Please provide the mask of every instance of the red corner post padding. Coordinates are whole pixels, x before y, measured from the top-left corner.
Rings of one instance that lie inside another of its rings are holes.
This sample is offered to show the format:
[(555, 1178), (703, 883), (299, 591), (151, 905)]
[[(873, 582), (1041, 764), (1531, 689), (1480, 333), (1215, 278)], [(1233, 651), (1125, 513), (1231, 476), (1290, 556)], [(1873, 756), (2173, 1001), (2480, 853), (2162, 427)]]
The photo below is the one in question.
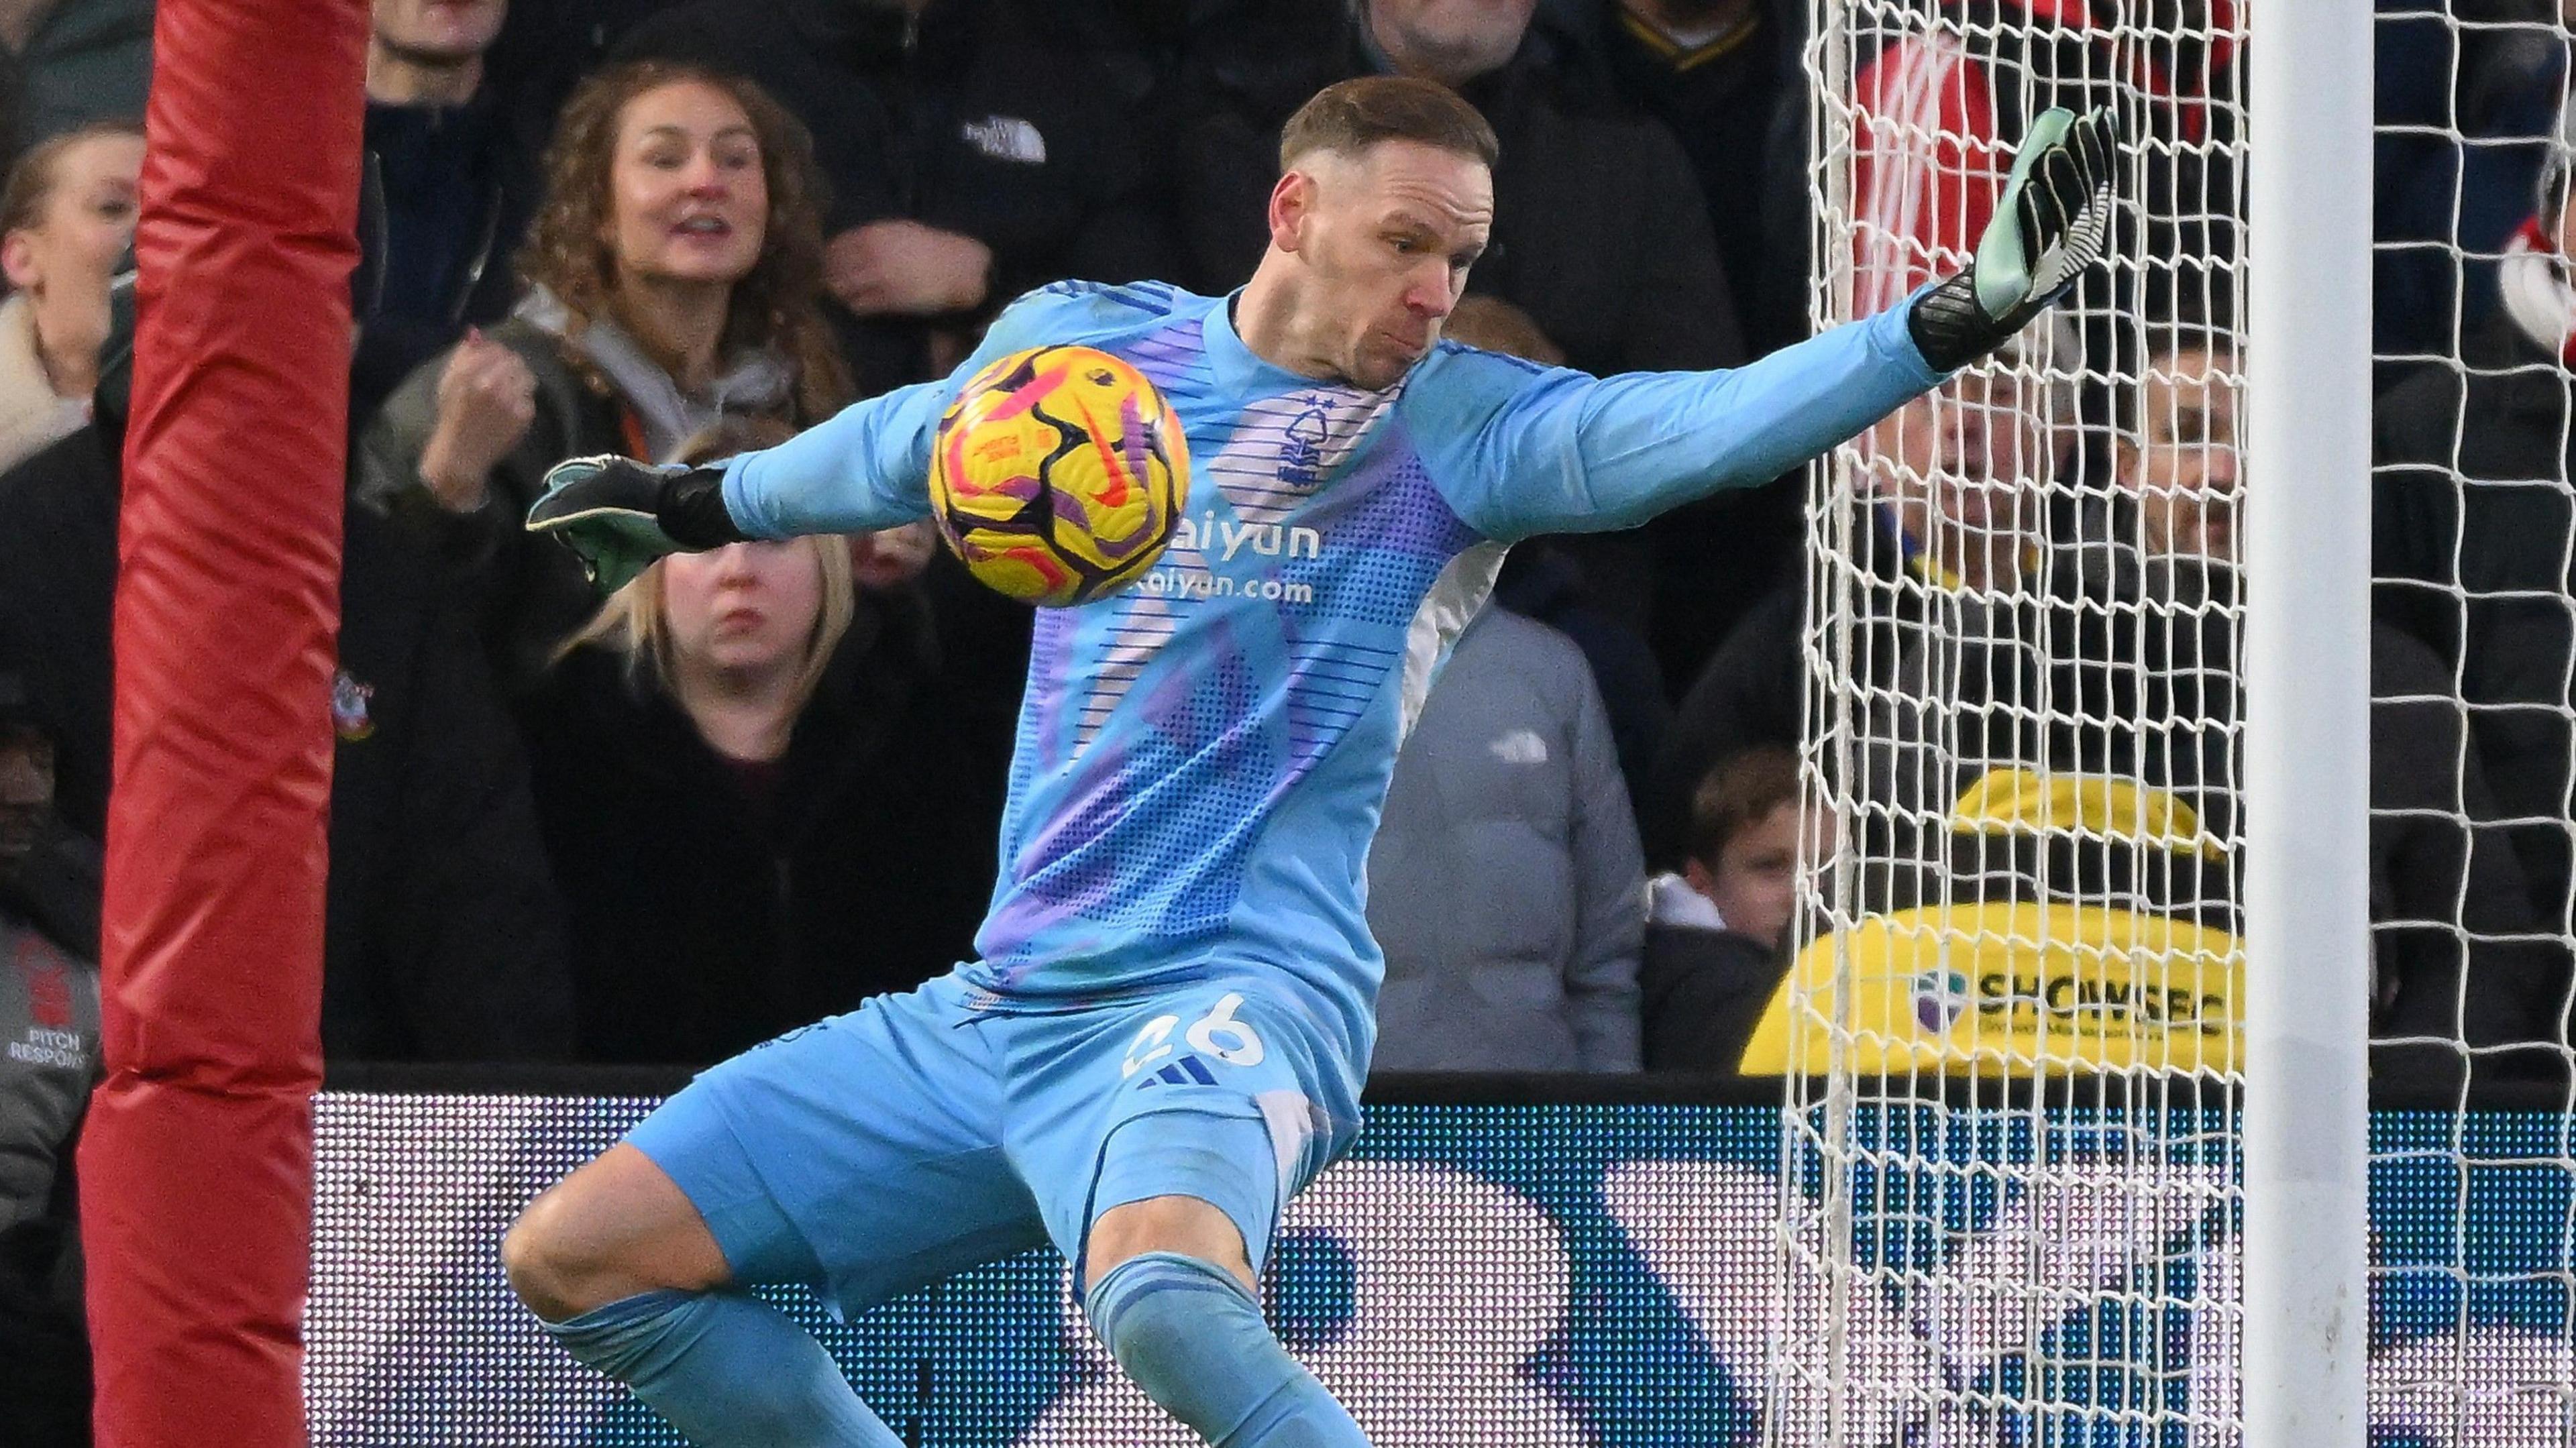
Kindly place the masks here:
[(328, 789), (355, 213), (361, 151), (366, 0), (159, 0), (138, 253), (141, 319), (125, 463), (103, 960), (106, 1070), (80, 1149), (81, 1204), (98, 1387), (97, 1440), (108, 1448), (302, 1445), (301, 1318), (308, 1277)]

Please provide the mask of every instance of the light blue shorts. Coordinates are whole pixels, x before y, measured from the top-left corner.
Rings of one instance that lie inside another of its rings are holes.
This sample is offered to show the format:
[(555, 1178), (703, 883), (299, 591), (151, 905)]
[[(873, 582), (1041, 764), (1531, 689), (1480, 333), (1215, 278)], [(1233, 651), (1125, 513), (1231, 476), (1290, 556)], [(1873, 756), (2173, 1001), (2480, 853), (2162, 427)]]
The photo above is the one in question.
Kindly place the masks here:
[(1257, 1271), (1286, 1201), (1346, 1147), (1359, 1129), (1356, 1074), (1294, 988), (1238, 980), (1202, 983), (1126, 1002), (1026, 1014), (949, 976), (775, 1039), (705, 1072), (641, 1123), (626, 1138), (666, 1171), (704, 1215), (738, 1283), (807, 1282), (835, 1312), (855, 1312), (973, 1265), (1051, 1242), (1078, 1266), (1090, 1222), (1111, 1207), (1156, 1196), (1183, 1195), (1214, 1203), (1238, 1226)]

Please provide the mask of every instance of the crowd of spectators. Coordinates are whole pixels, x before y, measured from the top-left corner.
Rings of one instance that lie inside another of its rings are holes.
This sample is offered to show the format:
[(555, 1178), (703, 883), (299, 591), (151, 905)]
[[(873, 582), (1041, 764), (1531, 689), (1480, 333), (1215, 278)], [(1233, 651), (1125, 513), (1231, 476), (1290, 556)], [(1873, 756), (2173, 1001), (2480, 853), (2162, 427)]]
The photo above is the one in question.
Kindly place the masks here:
[[(1027, 613), (977, 586), (921, 530), (673, 561), (602, 608), (574, 560), (515, 526), (555, 460), (600, 451), (667, 460), (788, 434), (856, 398), (945, 372), (1012, 295), (1064, 276), (1232, 288), (1257, 262), (1279, 126), (1321, 84), (1373, 70), (1435, 76), (1472, 97), (1504, 134), (1499, 233), (1453, 331), (1539, 360), (1604, 371), (1729, 366), (1801, 329), (1769, 239), (1804, 235), (1791, 7), (1765, 0), (1567, 0), (1036, 4), (1028, 0), (376, 0), (366, 64), (366, 133), (331, 849), (324, 1046), (334, 1060), (706, 1062), (967, 957), (986, 889), (1027, 645)], [(1794, 482), (1635, 533), (1527, 545), (1501, 581), (1511, 608), (1472, 632), (1399, 775), (1380, 868), (1421, 882), (1380, 888), (1396, 1003), (1421, 994), (1422, 1026), (1388, 1031), (1390, 1064), (1637, 1069), (1644, 874), (1634, 807), (1672, 710), (1666, 689), (1794, 557)], [(50, 828), (95, 845), (105, 830), (119, 475), (134, 321), (124, 259), (136, 219), (150, 6), (61, 1), (0, 7), (17, 89), (0, 97), (16, 148), (0, 234), (0, 670), (51, 750)], [(1448, 880), (1496, 868), (1502, 868), (1559, 882), (1483, 931), (1405, 913)], [(1496, 1003), (1486, 1037), (1432, 1006), (1462, 976)], [(1458, 764), (1489, 775), (1459, 796), (1436, 781)]]
[[(1801, 0), (379, 0), (372, 7), (326, 932), (325, 1049), (334, 1060), (706, 1063), (967, 957), (988, 884), (1030, 624), (913, 529), (676, 557), (602, 605), (571, 558), (515, 526), (553, 461), (588, 452), (698, 461), (777, 441), (853, 399), (944, 373), (1018, 292), (1065, 276), (1231, 289), (1257, 262), (1281, 121), (1322, 84), (1371, 71), (1437, 78), (1479, 106), (1502, 138), (1494, 237), (1449, 328), (1470, 343), (1598, 373), (1732, 366), (1806, 333), (1810, 234)], [(1401, 755), (1371, 863), (1370, 923), (1386, 950), (1380, 1068), (1730, 1072), (1788, 965), (1801, 879), (1864, 856), (1864, 910), (2044, 880), (2235, 929), (2235, 862), (2198, 848), (2236, 829), (2235, 517), (2240, 504), (2230, 218), (2210, 203), (2141, 219), (2168, 286), (2091, 300), (2153, 317), (2137, 341), (2072, 327), (1907, 407), (1859, 442), (1864, 520), (1838, 583), (1863, 619), (1838, 696), (1812, 677), (1799, 479), (1696, 504), (1639, 531), (1520, 544)], [(2576, 793), (2576, 317), (2566, 28), (2550, 0), (2459, 0), (2461, 28), (2382, 0), (2378, 380), (2371, 798), (2375, 1008), (2385, 1070), (2455, 1071), (2462, 1039), (2503, 1076), (2552, 1070), (2567, 1029)], [(107, 807), (112, 593), (134, 311), (124, 261), (136, 220), (151, 0), (0, 0), (0, 688), (0, 1033), (0, 1361), (77, 1359), (65, 1148), (97, 1060), (98, 876)], [(2083, 101), (2094, 43), (2080, 6), (1911, 0), (1912, 31), (1859, 60), (1873, 105), (1956, 59), (1953, 22), (2006, 15), (2016, 43), (1956, 96), (2008, 148), (2032, 95)], [(2154, 195), (2225, 197), (2225, 30), (2187, 25), (2143, 69)], [(1994, 850), (1952, 817), (2046, 775), (2121, 781), (2189, 841), (2098, 831), (2067, 860)], [(1865, 745), (1823, 785), (1867, 802), (1840, 841), (1800, 735), (1815, 709)], [(1877, 281), (1909, 286), (1981, 205), (1971, 189)], [(2100, 348), (2139, 384), (2073, 389), (2068, 356)]]
[[(1026, 654), (1027, 614), (977, 587), (920, 530), (673, 559), (602, 607), (572, 558), (515, 526), (553, 461), (602, 451), (670, 461), (776, 440), (858, 398), (945, 372), (1017, 292), (1063, 276), (1232, 288), (1257, 262), (1280, 122), (1321, 84), (1372, 71), (1437, 78), (1484, 110), (1502, 138), (1494, 238), (1449, 329), (1473, 343), (1598, 373), (1731, 366), (1805, 333), (1809, 237), (1802, 5), (1779, 0), (522, 0), (377, 0), (372, 9), (329, 896), (325, 1045), (335, 1059), (706, 1062), (971, 954)], [(1837, 843), (1794, 754), (1812, 701), (1797, 478), (1617, 534), (1533, 540), (1513, 551), (1491, 612), (1462, 638), (1399, 763), (1373, 865), (1372, 923), (1388, 953), (1382, 1067), (1721, 1071), (1782, 972), (1798, 872), (1825, 870)], [(2571, 884), (2570, 333), (2563, 33), (2545, 0), (2479, 0), (2499, 26), (2442, 31), (2463, 147), (2396, 130), (2381, 149), (2381, 383), (2372, 845), (2382, 1026), (2492, 1046), (2562, 1039)], [(2153, 314), (2148, 348), (2070, 329), (1907, 408), (1863, 438), (1861, 757), (1839, 786), (1878, 805), (1846, 844), (1877, 861), (1867, 908), (1904, 909), (1977, 874), (1935, 822), (1998, 764), (2131, 778), (2226, 837), (2234, 806), (2235, 331), (2210, 285), (2102, 300)], [(42, 752), (43, 803), (18, 800), (2, 928), (75, 965), (95, 956), (96, 906), (78, 883), (105, 826), (119, 457), (134, 326), (124, 260), (136, 219), (149, 0), (0, 2), (0, 273), (0, 764)], [(2160, 181), (2219, 195), (2224, 58), (2214, 40), (2158, 61), (2148, 122), (2190, 142), (2151, 150)], [(2040, 7), (1987, 93), (2084, 98), (2050, 68), (2092, 43), (2072, 11)], [(2185, 871), (2091, 860), (2151, 908), (2233, 917), (2232, 865)], [(2223, 215), (2145, 218), (2168, 272), (2224, 278), (2233, 241)], [(1941, 0), (1919, 0), (1920, 32), (1888, 43), (1861, 88), (1878, 98), (1946, 43)], [(2396, 122), (2441, 110), (2414, 44), (2384, 46), (2382, 103)], [(2098, 346), (2143, 387), (2061, 389), (2068, 349)], [(2011, 707), (2044, 691), (2083, 728)], [(2440, 361), (2456, 314), (2470, 367)], [(2076, 468), (2117, 487), (2050, 488)], [(1920, 279), (1931, 234), (1895, 275)]]
[[(515, 526), (554, 460), (604, 450), (663, 460), (788, 434), (855, 398), (944, 372), (1013, 294), (1063, 276), (1231, 288), (1257, 261), (1278, 125), (1316, 87), (1373, 70), (1434, 77), (1478, 104), (1502, 136), (1496, 231), (1450, 334), (1593, 373), (1734, 365), (1806, 330), (1805, 7), (1776, 0), (1096, 0), (557, 0), (375, 0), (370, 44), (333, 848), (326, 1045), (337, 1059), (704, 1061), (970, 954), (1026, 648), (1026, 615), (976, 587), (918, 531), (675, 562), (602, 610), (572, 558)], [(1826, 868), (1813, 780), (1784, 765), (1812, 700), (1795, 478), (1619, 534), (1533, 540), (1513, 552), (1491, 617), (1464, 638), (1398, 768), (1373, 869), (1372, 921), (1389, 955), (1382, 1066), (1606, 1070), (1719, 1065), (1685, 961), (1722, 958), (1763, 996), (1791, 928), (1743, 882)], [(2382, 144), (2383, 383), (2374, 843), (2385, 1024), (2490, 1043), (2557, 1038), (2571, 858), (2565, 461), (2566, 353), (2564, 55), (2541, 0), (2482, 0), (2499, 26), (2430, 32), (2398, 13), (2387, 35), (2444, 43), (2473, 145), (2435, 155), (2403, 128)], [(1862, 439), (1863, 754), (1841, 786), (1878, 805), (1850, 845), (1880, 861), (1867, 907), (1901, 910), (1972, 874), (1937, 822), (1997, 764), (2118, 775), (2184, 802), (2217, 838), (2234, 827), (2232, 688), (2235, 334), (2216, 285), (2111, 299), (2154, 314), (2141, 394), (2051, 388), (2074, 330), (1906, 408)], [(50, 750), (53, 829), (95, 845), (106, 820), (110, 607), (132, 306), (116, 275), (135, 221), (151, 8), (141, 0), (0, 3), (0, 128), (15, 154), (0, 208), (0, 673)], [(1961, 93), (2082, 100), (2084, 24), (2034, 14)], [(2211, 38), (2147, 77), (2209, 188), (2229, 66)], [(1948, 55), (1943, 5), (1925, 0), (1861, 73), (1873, 105)], [(2224, 277), (2231, 230), (2210, 214), (2146, 220), (2169, 273)], [(2427, 112), (2421, 45), (2384, 58), (2392, 121)], [(2456, 304), (2477, 370), (2402, 361)], [(2416, 264), (2428, 236), (2470, 251), (2442, 280)], [(2436, 219), (2407, 204), (2437, 172), (2460, 204)], [(2092, 729), (2055, 726), (2013, 703), (2043, 692)], [(1955, 235), (1911, 239), (1898, 285)], [(1483, 877), (1522, 884), (1505, 900), (1449, 884)], [(2186, 905), (2234, 903), (2227, 871)], [(2179, 627), (2108, 626), (2151, 605)], [(2050, 488), (2080, 469), (2117, 487)]]

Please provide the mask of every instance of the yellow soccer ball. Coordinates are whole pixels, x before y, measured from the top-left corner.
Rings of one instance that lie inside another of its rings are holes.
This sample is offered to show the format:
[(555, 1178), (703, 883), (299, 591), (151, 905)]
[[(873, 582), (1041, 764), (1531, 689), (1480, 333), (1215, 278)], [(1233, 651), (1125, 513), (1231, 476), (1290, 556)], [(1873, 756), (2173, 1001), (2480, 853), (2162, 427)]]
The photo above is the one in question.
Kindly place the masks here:
[(971, 377), (940, 420), (928, 483), (935, 524), (949, 547), (981, 582), (1013, 598), (1050, 608), (1082, 605), (1123, 589), (1154, 565), (1185, 512), (1189, 470), (1182, 424), (1154, 384), (1128, 362), (1094, 348), (1064, 345), (1034, 348), (998, 359)]

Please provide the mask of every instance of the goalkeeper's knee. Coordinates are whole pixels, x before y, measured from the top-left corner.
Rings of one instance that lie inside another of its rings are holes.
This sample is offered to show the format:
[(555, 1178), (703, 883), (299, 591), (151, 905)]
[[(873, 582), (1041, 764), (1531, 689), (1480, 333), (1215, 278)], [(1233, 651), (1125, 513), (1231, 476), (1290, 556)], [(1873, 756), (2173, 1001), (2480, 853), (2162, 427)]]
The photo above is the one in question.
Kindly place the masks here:
[(1118, 1264), (1093, 1285), (1086, 1297), (1092, 1323), (1118, 1363), (1148, 1396), (1219, 1448), (1367, 1448), (1364, 1436), (1315, 1379), (1289, 1357), (1261, 1319), (1257, 1301), (1229, 1272), (1197, 1258), (1170, 1252), (1145, 1252)]

